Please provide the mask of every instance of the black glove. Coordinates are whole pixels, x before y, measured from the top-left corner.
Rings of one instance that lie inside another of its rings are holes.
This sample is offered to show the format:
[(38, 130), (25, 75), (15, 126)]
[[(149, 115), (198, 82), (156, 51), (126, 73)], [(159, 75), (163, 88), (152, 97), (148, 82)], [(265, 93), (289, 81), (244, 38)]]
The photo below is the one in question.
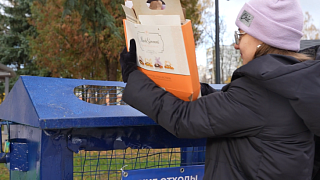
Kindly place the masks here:
[(120, 61), (122, 76), (123, 81), (126, 83), (128, 79), (130, 73), (137, 69), (137, 65), (136, 60), (137, 62), (136, 48), (136, 44), (134, 39), (131, 39), (130, 42), (130, 48), (129, 52), (127, 52), (127, 48), (125, 47), (120, 55)]
[(201, 85), (201, 95), (204, 96), (214, 92), (216, 92), (216, 90), (212, 88), (209, 84), (205, 83), (200, 83)]

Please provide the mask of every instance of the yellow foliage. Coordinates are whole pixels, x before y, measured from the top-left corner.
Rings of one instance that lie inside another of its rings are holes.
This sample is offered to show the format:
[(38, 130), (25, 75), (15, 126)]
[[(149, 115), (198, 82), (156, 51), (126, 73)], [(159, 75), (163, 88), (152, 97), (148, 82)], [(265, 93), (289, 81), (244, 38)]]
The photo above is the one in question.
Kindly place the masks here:
[(227, 80), (224, 81), (225, 84), (227, 84), (231, 82), (231, 77), (230, 75), (227, 79)]
[[(81, 20), (81, 15), (77, 12), (73, 12), (61, 20), (64, 0), (48, 0), (44, 6), (36, 1), (33, 3), (32, 14), (34, 15), (34, 19), (30, 23), (36, 27), (38, 34), (36, 38), (30, 40), (31, 56), (36, 57), (36, 61), (39, 66), (47, 69), (52, 72), (52, 76), (55, 77), (82, 78), (89, 79), (118, 80), (116, 79), (108, 79), (110, 71), (117, 71), (114, 68), (110, 70), (110, 63), (117, 63), (119, 56), (124, 44), (124, 36), (120, 38), (110, 33), (107, 27), (99, 34), (92, 34), (92, 22), (87, 22), (86, 24), (87, 32), (80, 31), (82, 23)], [(122, 19), (125, 18), (120, 14), (115, 14), (114, 9), (110, 8), (111, 1), (103, 0), (110, 13), (113, 13), (115, 19), (121, 33), (123, 35)]]
[(313, 21), (312, 16), (308, 13), (310, 12), (305, 12), (304, 18), (303, 35), (303, 39), (307, 40), (311, 40), (320, 39), (320, 29), (316, 27), (313, 23)]

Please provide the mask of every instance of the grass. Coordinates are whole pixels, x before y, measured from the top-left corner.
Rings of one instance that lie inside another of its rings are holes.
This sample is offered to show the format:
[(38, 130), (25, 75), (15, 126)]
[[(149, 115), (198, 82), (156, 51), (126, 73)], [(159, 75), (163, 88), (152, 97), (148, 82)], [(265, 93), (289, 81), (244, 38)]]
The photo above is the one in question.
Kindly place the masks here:
[(121, 170), (126, 164), (125, 170), (146, 169), (154, 168), (158, 168), (175, 167), (180, 166), (180, 148), (172, 149), (131, 149), (129, 148), (125, 150), (103, 151), (91, 151), (93, 152), (83, 151), (74, 155), (74, 180), (83, 180), (110, 179), (121, 180)]
[(5, 165), (6, 164), (0, 164), (0, 179), (3, 180), (9, 180), (10, 179), (10, 175), (9, 171)]
[[(6, 164), (1, 164), (0, 162), (0, 180), (9, 180), (10, 178), (10, 173), (7, 167), (6, 168)], [(2, 147), (4, 147), (4, 143), (2, 143)], [(2, 131), (4, 127), (2, 125)], [(0, 133), (2, 132), (1, 130)]]

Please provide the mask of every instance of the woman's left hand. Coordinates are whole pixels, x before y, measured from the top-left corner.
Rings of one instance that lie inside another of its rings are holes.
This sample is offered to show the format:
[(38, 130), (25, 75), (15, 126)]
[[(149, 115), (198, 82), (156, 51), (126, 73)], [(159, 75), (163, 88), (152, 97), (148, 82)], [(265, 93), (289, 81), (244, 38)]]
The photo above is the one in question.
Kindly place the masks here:
[(120, 61), (122, 76), (123, 81), (126, 83), (128, 80), (129, 74), (135, 70), (137, 70), (137, 61), (136, 48), (136, 44), (134, 39), (131, 39), (130, 42), (130, 49), (128, 53), (126, 46), (120, 55)]

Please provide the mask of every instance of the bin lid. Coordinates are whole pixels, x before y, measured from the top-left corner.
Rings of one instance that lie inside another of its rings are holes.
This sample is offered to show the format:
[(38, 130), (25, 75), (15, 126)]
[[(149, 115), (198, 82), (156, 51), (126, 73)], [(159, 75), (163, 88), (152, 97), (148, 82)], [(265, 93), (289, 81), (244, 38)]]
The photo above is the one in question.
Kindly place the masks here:
[(0, 119), (6, 120), (35, 127), (42, 129), (55, 129), (76, 128), (99, 127), (133, 126), (144, 125), (155, 125), (156, 123), (139, 111), (127, 105), (122, 105), (104, 106), (95, 104), (91, 104), (81, 100), (74, 93), (75, 88), (82, 85), (107, 86), (125, 87), (125, 83), (122, 82), (110, 81), (84, 80), (74, 79), (43, 77), (29, 76), (21, 76), (0, 106)]

